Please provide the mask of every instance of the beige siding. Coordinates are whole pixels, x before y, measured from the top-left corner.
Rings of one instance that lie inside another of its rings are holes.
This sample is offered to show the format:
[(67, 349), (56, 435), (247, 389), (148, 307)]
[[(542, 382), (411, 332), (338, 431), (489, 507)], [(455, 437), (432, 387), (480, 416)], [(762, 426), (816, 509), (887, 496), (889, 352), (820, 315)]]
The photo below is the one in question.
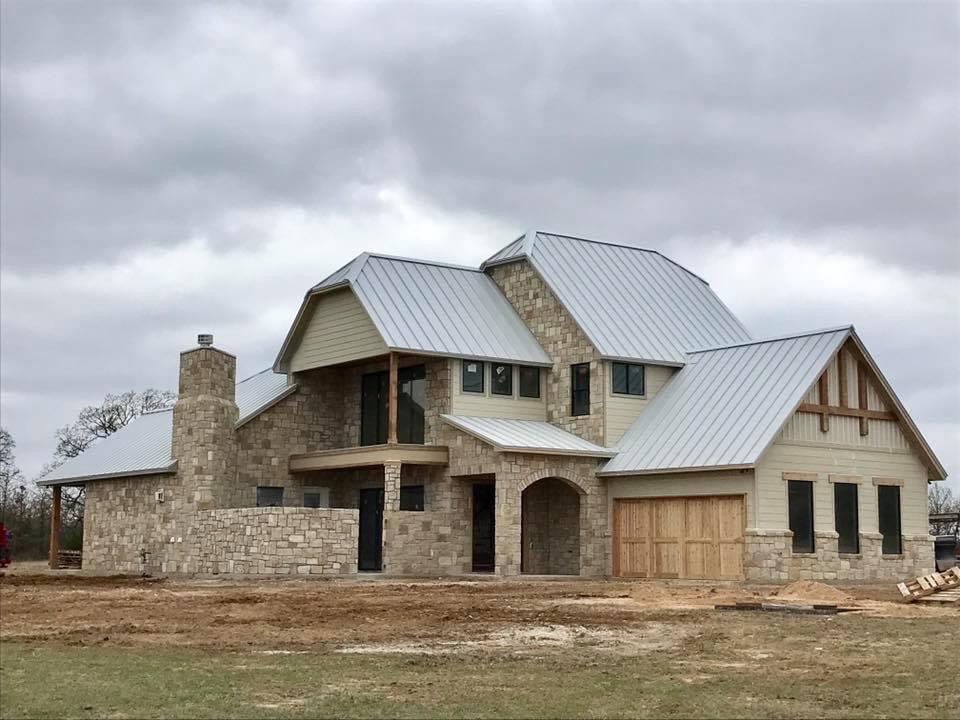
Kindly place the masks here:
[[(847, 384), (847, 406), (851, 408), (859, 408), (857, 361), (846, 345), (840, 352), (844, 355)], [(834, 356), (827, 369), (829, 404), (835, 406), (840, 405), (839, 390), (839, 366), (838, 359)], [(867, 380), (867, 409), (882, 411), (890, 410), (889, 406), (882, 396), (882, 392), (873, 382)], [(803, 403), (820, 404), (818, 386), (815, 382), (805, 395)]]
[(315, 299), (308, 310), (309, 318), (296, 344), (290, 363), (290, 370), (295, 372), (382, 355), (388, 351), (387, 347), (354, 293), (349, 288), (324, 294)]
[(755, 515), (754, 488), (754, 478), (752, 470), (694, 473), (677, 473), (673, 474), (614, 477), (606, 479), (610, 518), (613, 511), (613, 501), (618, 498), (657, 497), (674, 497), (716, 495), (746, 495), (747, 528), (753, 527)]
[(789, 525), (787, 511), (787, 484), (783, 479), (783, 472), (800, 472), (817, 473), (819, 478), (814, 487), (815, 518), (814, 523), (817, 532), (834, 530), (833, 504), (833, 490), (829, 480), (829, 474), (860, 476), (862, 482), (859, 494), (860, 532), (876, 533), (878, 529), (876, 489), (872, 481), (876, 477), (901, 479), (903, 483), (901, 490), (902, 532), (908, 536), (927, 533), (927, 470), (913, 452), (875, 450), (795, 444), (779, 441), (767, 451), (756, 469), (758, 514), (756, 527), (767, 530), (786, 530)]
[(610, 363), (606, 363), (605, 382), (605, 443), (609, 448), (615, 445), (634, 421), (673, 375), (677, 372), (678, 368), (652, 365), (647, 365), (645, 371), (645, 396), (618, 395), (612, 392), (612, 371), (609, 367)]
[(822, 433), (820, 429), (820, 415), (812, 413), (796, 413), (785, 425), (780, 434), (780, 439), (785, 442), (803, 444), (830, 445), (868, 449), (895, 450), (905, 452), (910, 450), (909, 442), (897, 422), (884, 420), (869, 420), (869, 433), (865, 436), (860, 435), (859, 419), (854, 417), (829, 416), (829, 430)]
[(505, 418), (538, 421), (546, 421), (545, 377), (549, 370), (541, 367), (541, 399), (520, 398), (518, 394), (519, 389), (518, 384), (517, 367), (514, 366), (513, 397), (490, 394), (490, 363), (485, 363), (484, 393), (464, 393), (461, 388), (462, 379), (461, 360), (452, 360), (451, 405), (451, 414), (464, 416)]

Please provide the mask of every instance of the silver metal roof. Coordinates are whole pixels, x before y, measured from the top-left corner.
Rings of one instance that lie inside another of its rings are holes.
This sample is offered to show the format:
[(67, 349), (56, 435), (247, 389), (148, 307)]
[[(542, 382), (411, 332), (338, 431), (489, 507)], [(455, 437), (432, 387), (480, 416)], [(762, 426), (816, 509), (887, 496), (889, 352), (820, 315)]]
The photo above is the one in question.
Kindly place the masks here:
[(748, 331), (701, 278), (655, 251), (541, 232), (529, 232), (483, 262), (482, 269), (526, 257), (603, 357), (680, 365), (686, 362), (686, 351), (692, 348), (750, 340)]
[(311, 289), (277, 359), (276, 368), (283, 369), (297, 327), (312, 294), (347, 285), (351, 287), (388, 347), (393, 350), (426, 354), (506, 361), (545, 366), (552, 364), (549, 357), (496, 285), (486, 274), (471, 268), (389, 256), (364, 253)]
[(755, 341), (690, 353), (689, 363), (671, 379), (624, 435), (616, 447), (618, 454), (601, 469), (602, 474), (630, 474), (698, 468), (749, 467), (756, 463), (853, 329), (849, 326), (771, 340)]
[(537, 454), (555, 454), (606, 457), (612, 457), (616, 451), (597, 445), (545, 422), (499, 418), (441, 415), (442, 419), (454, 427), (478, 438), (505, 452), (523, 452)]
[[(41, 485), (67, 484), (92, 479), (170, 472), (175, 466), (172, 456), (172, 408), (143, 414), (115, 433), (97, 442), (75, 458), (70, 459), (39, 481)], [(239, 411), (238, 427), (296, 390), (297, 385), (287, 385), (287, 375), (277, 374), (267, 369), (236, 384), (236, 401)]]

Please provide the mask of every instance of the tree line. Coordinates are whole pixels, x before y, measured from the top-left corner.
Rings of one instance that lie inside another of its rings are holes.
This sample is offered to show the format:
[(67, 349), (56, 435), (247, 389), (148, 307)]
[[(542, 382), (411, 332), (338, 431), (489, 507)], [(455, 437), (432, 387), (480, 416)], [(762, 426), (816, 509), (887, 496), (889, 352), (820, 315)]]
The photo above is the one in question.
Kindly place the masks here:
[[(35, 483), (68, 460), (79, 455), (96, 442), (118, 431), (143, 413), (171, 406), (176, 399), (175, 393), (150, 388), (141, 392), (129, 391), (118, 395), (107, 394), (101, 404), (83, 407), (74, 422), (57, 430), (54, 435), (55, 448), (51, 459), (36, 478), (27, 479), (17, 465), (15, 453), (16, 441), (6, 428), (0, 428), (0, 519), (10, 536), (11, 554), (15, 560), (43, 559), (48, 552), (51, 490)], [(84, 500), (83, 487), (65, 487), (62, 492), (61, 519), (61, 548), (80, 550), (82, 545)]]

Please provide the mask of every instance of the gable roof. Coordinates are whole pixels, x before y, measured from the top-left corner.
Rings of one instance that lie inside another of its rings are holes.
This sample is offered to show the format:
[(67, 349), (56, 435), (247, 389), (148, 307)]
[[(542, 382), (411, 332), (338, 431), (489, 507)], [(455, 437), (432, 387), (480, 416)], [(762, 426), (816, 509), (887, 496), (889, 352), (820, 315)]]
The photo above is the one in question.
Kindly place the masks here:
[(509, 361), (541, 366), (550, 366), (549, 357), (493, 281), (484, 273), (472, 268), (383, 255), (364, 253), (309, 290), (274, 365), (278, 371), (284, 369), (295, 347), (295, 337), (311, 300), (316, 296), (335, 289), (349, 287), (355, 294), (389, 349), (422, 354)]
[(613, 456), (615, 451), (592, 443), (546, 422), (485, 417), (441, 415), (442, 419), (452, 426), (482, 440), (501, 452), (520, 452), (536, 454), (550, 454), (607, 457)]
[(634, 360), (673, 365), (685, 364), (687, 349), (750, 340), (749, 332), (702, 279), (658, 252), (631, 246), (617, 245), (550, 233), (530, 231), (483, 262), (481, 269), (524, 259), (529, 261), (600, 354), (605, 358)]
[[(143, 414), (116, 432), (96, 442), (79, 455), (68, 460), (38, 481), (39, 485), (53, 485), (74, 483), (82, 481), (139, 475), (175, 472), (176, 463), (172, 457), (172, 407)], [(287, 376), (274, 373), (268, 369), (247, 378), (236, 385), (236, 401), (239, 411), (237, 428), (247, 422), (295, 391), (297, 385), (287, 385)]]
[(652, 401), (615, 446), (618, 454), (600, 470), (602, 475), (644, 474), (695, 469), (745, 468), (754, 466), (846, 340), (852, 338), (895, 405), (898, 417), (907, 425), (933, 474), (946, 473), (866, 351), (851, 325), (769, 339), (691, 351), (689, 364), (679, 371)]

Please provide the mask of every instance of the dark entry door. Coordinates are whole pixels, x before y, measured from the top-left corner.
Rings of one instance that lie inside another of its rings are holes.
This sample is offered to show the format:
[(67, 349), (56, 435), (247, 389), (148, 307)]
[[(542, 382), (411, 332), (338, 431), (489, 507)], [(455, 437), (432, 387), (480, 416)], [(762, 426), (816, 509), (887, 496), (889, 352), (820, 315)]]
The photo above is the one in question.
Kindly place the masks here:
[(359, 515), (359, 541), (358, 570), (376, 572), (382, 570), (382, 547), (383, 503), (384, 497), (382, 488), (374, 488), (360, 490)]
[(474, 572), (493, 572), (495, 564), (495, 486), (491, 484), (474, 484), (473, 489), (473, 537), (472, 568)]

